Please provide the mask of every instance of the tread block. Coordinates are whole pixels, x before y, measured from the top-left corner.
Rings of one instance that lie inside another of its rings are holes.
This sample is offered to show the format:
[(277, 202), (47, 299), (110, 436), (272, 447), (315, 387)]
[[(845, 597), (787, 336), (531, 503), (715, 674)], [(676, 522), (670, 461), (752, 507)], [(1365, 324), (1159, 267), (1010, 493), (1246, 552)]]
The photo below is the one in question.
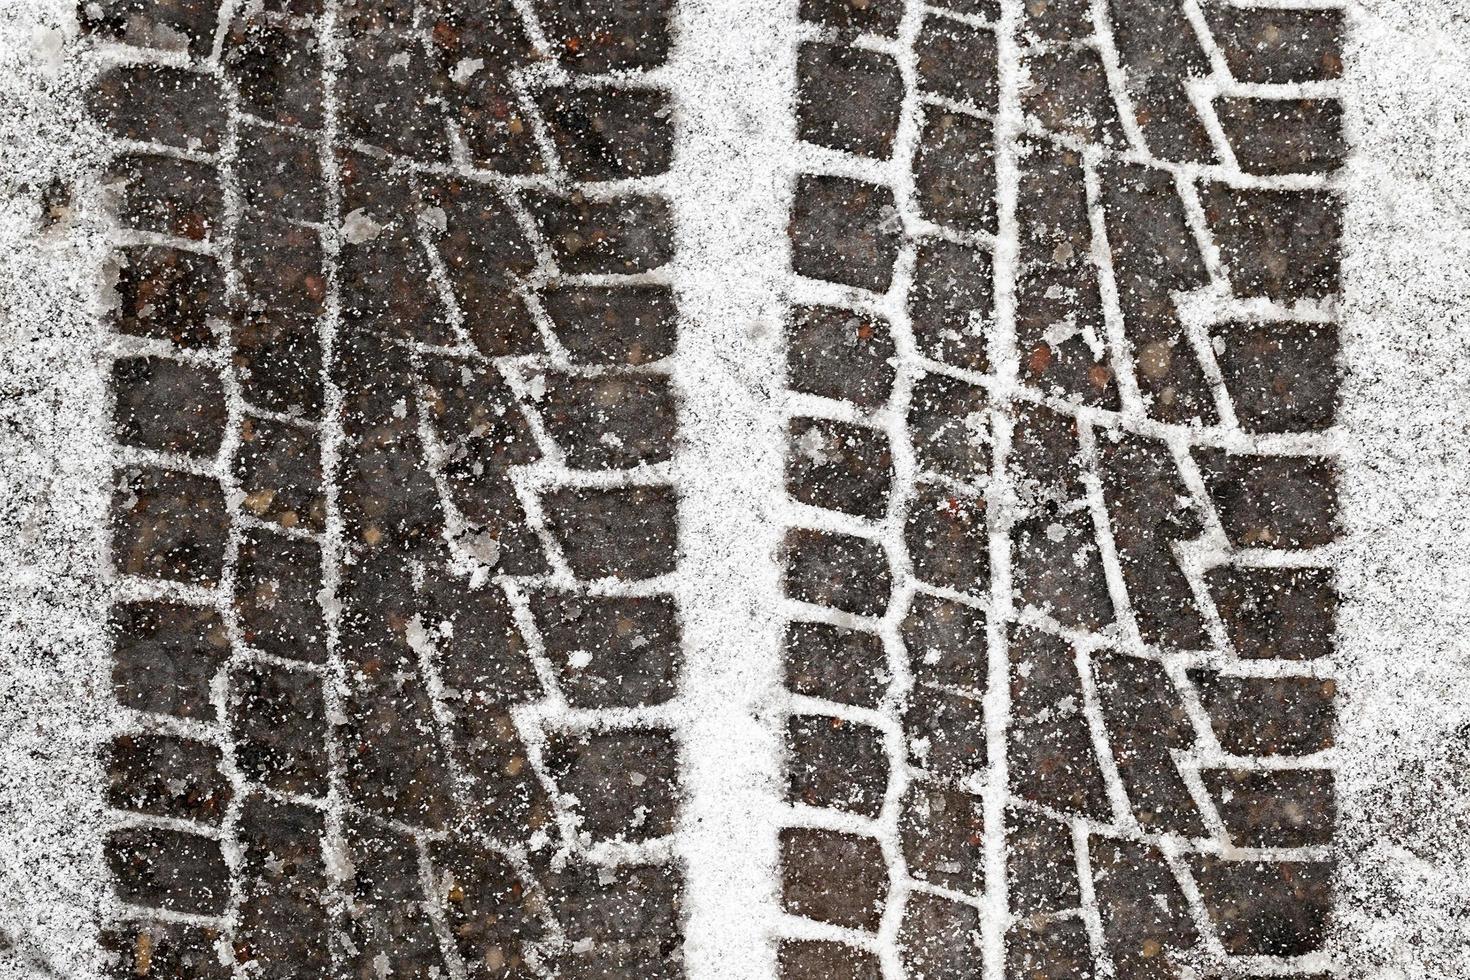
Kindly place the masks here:
[(806, 42), (798, 48), (796, 114), (799, 137), (808, 143), (875, 159), (887, 159), (891, 154), (902, 107), (903, 83), (896, 61), (887, 54), (840, 45)]
[(221, 963), (220, 947), (224, 942), (224, 933), (209, 927), (157, 921), (129, 921), (106, 927), (100, 933), (98, 943), (104, 955), (103, 974), (109, 980), (134, 980), (138, 977), (166, 977), (170, 980), (229, 980), (233, 975), (232, 963)]
[(788, 719), (786, 731), (787, 767), (787, 800), (815, 807), (833, 808), (876, 819), (881, 810), (887, 787), (890, 763), (881, 731), (868, 725), (850, 722), (828, 715), (796, 715)]
[(1326, 750), (1335, 744), (1334, 681), (1307, 677), (1234, 677), (1202, 669), (1188, 671), (1189, 679), (1198, 687), (1201, 701), (1224, 751), (1241, 756), (1305, 755)]
[(609, 980), (672, 980), (683, 975), (682, 950), (682, 919), (683, 881), (676, 867), (663, 865), (626, 865), (613, 869), (580, 865), (547, 875), (548, 903), (564, 930), (571, 952), (564, 954), (561, 963), (566, 976), (605, 978)]
[(1046, 614), (1065, 627), (1097, 631), (1114, 621), (1114, 611), (1092, 519), (1084, 510), (1053, 517), (1044, 513), (1017, 523), (1012, 530), (1012, 579), (1016, 597), (1025, 608)]
[(1184, 709), (1182, 698), (1159, 662), (1104, 651), (1094, 658), (1099, 700), (1113, 755), (1137, 820), (1145, 830), (1201, 837), (1205, 831), (1195, 804), (1173, 760), (1173, 751), (1193, 748), (1196, 736)]
[(879, 842), (872, 838), (818, 829), (788, 828), (780, 832), (780, 858), (782, 874), (782, 906), (787, 913), (846, 928), (876, 931), (880, 923), (888, 892), (888, 874)]
[(162, 602), (144, 602), (113, 605), (108, 622), (113, 636), (112, 689), (119, 702), (128, 708), (181, 718), (216, 720), (216, 712), (210, 693), (214, 677), (230, 654), (230, 643), (223, 622), (215, 609)]
[(629, 195), (595, 200), (574, 193), (571, 197), (538, 196), (529, 201), (530, 209), (560, 271), (565, 274), (630, 274), (646, 272), (666, 265), (673, 257), (673, 217), (671, 205), (665, 198), (651, 195)]
[(244, 204), (267, 214), (298, 220), (320, 222), (323, 217), (325, 186), (321, 164), (321, 150), (315, 138), (259, 125), (243, 124), (238, 139), (235, 173)]
[(1054, 913), (1081, 905), (1081, 892), (1077, 876), (1077, 862), (1071, 833), (1067, 825), (1030, 810), (1010, 808), (1006, 816), (1007, 856), (1007, 875), (1011, 910), (1019, 917), (1042, 913)]
[(223, 914), (230, 900), (229, 871), (218, 840), (163, 828), (135, 827), (114, 830), (107, 835), (104, 847), (107, 862), (112, 872), (117, 898), (131, 904), (170, 911), (206, 915)]
[(674, 697), (682, 664), (681, 631), (677, 607), (672, 596), (626, 597), (591, 596), (545, 590), (531, 595), (531, 607), (548, 657), (557, 668), (561, 688), (570, 703), (579, 707), (607, 708), (662, 704)]
[(320, 239), (314, 230), (268, 215), (241, 223), (237, 233), (238, 264), (242, 286), (257, 304), (302, 316), (319, 316), (323, 312), (327, 286)]
[(554, 842), (556, 835), (551, 800), (530, 763), (526, 748), (512, 717), (505, 709), (481, 702), (456, 713), (451, 732), (453, 745), (458, 746), (464, 770), (471, 774), (470, 785), (460, 804), (472, 826), (494, 839), (512, 840), (542, 832)]
[(1330, 844), (1334, 832), (1335, 810), (1334, 774), (1331, 770), (1295, 769), (1271, 770), (1231, 769), (1205, 769), (1200, 773), (1234, 842), (1241, 847), (1301, 847)]
[(525, 302), (515, 290), (516, 280), (535, 268), (535, 255), (506, 204), (492, 188), (468, 181), (449, 179), (428, 188), (424, 199), (431, 209), (426, 215), (443, 215), (442, 227), (435, 226), (431, 236), (446, 268), (446, 275), (470, 338), (481, 353), (488, 357), (537, 352), (543, 347)]
[(982, 610), (943, 598), (916, 592), (900, 628), (900, 633), (908, 653), (910, 673), (918, 685), (945, 688), (976, 699), (982, 698), (987, 684), (986, 616)]
[(979, 895), (984, 889), (983, 813), (980, 798), (969, 793), (926, 783), (916, 783), (910, 787), (901, 805), (899, 820), (900, 840), (908, 874), (921, 881), (968, 894)]
[(991, 439), (990, 398), (982, 387), (945, 375), (930, 373), (922, 376), (913, 385), (906, 423), (918, 464), (925, 470), (958, 480), (978, 482), (990, 474), (992, 464)]
[(207, 57), (211, 49), (218, 17), (218, 4), (213, 0), (106, 0), (78, 5), (78, 22), (83, 33), (132, 46), (171, 52), (187, 52), (194, 60)]
[(1104, 822), (1112, 817), (1102, 772), (1096, 759), (1090, 727), (1084, 713), (1084, 693), (1072, 648), (1066, 641), (1025, 627), (1011, 628), (1011, 725), (1009, 735), (1008, 762), (1012, 793), (1062, 813), (1074, 813)]
[(882, 518), (887, 511), (893, 471), (892, 457), (887, 436), (881, 430), (834, 420), (798, 417), (789, 422), (790, 447), (786, 464), (786, 489), (792, 498), (802, 503), (874, 519)]
[(121, 224), (132, 229), (194, 240), (209, 239), (220, 226), (222, 193), (218, 170), (214, 166), (161, 155), (127, 154), (114, 158), (108, 169), (108, 189), (117, 194), (115, 213)]
[(360, 153), (340, 153), (342, 240), (338, 258), (338, 274), (342, 322), (349, 327), (432, 344), (447, 345), (456, 342), (431, 274), (430, 263), (418, 239), (419, 201), (410, 192), (403, 174), (388, 172), (383, 163)]
[(1236, 955), (1297, 956), (1319, 951), (1325, 942), (1331, 905), (1331, 881), (1334, 869), (1331, 862), (1302, 862), (1228, 861), (1201, 854), (1192, 862), (1204, 903), (1228, 953)]
[(357, 548), (374, 555), (421, 553), (436, 549), (442, 539), (443, 515), (437, 489), (425, 463), (424, 450), (413, 415), (406, 410), (404, 417), (368, 421), (360, 435), (343, 454), (340, 477), (340, 504), (346, 537)]
[(1137, 122), (1154, 154), (1168, 161), (1212, 163), (1215, 159), (1208, 136), (1190, 101), (1185, 86), (1188, 80), (1209, 74), (1209, 63), (1183, 10), (1175, 4), (1162, 4), (1152, 0), (1109, 0), (1114, 39), (1125, 74), (1126, 87), (1134, 105)]
[(889, 324), (883, 317), (863, 315), (839, 308), (806, 306), (795, 309), (787, 334), (787, 383), (793, 389), (824, 397), (851, 402), (863, 408), (877, 408), (888, 400), (896, 376), (892, 361), (895, 349)]
[(545, 692), (533, 666), (529, 647), (502, 588), (491, 581), (477, 585), (475, 579), (436, 569), (426, 570), (414, 604), (418, 611), (410, 617), (404, 631), (405, 642), (421, 656), (434, 658), (445, 699), (456, 712), (474, 711), (484, 707), (518, 704), (541, 696)]
[(1023, 379), (1045, 392), (1099, 407), (1117, 409), (1120, 403), (1113, 372), (1102, 341), (1105, 331), (1097, 267), (1092, 257), (1093, 240), (1080, 153), (1038, 141), (1024, 142), (1019, 160), (1020, 180), (1017, 195), (1020, 259), (1016, 273), (1016, 340)]
[(785, 684), (792, 691), (801, 695), (864, 707), (875, 707), (887, 689), (889, 670), (881, 638), (873, 633), (816, 622), (791, 622), (786, 624), (783, 645), (785, 653)]
[(792, 268), (798, 275), (877, 292), (886, 292), (892, 280), (893, 268), (898, 253), (900, 230), (893, 191), (889, 187), (839, 176), (803, 174), (798, 177), (789, 234), (792, 244)]
[(984, 594), (989, 588), (988, 530), (985, 499), (949, 493), (945, 488), (926, 486), (919, 489), (911, 505), (904, 529), (905, 540), (913, 566), (913, 576), (926, 583), (972, 594)]
[(1262, 174), (1329, 173), (1339, 168), (1345, 160), (1347, 149), (1342, 128), (1342, 106), (1336, 99), (1272, 99), (1220, 98), (1213, 103), (1220, 123), (1242, 169), (1247, 173)]
[[(1125, 146), (1127, 142), (1100, 55), (1092, 46), (1054, 47), (1028, 54), (1023, 61), (1033, 86), (1021, 96), (1024, 111), (1048, 130), (1092, 144), (1113, 147)], [(1052, 3), (1051, 7), (1062, 7), (1065, 14), (1068, 3)]]
[(1022, 41), (1032, 40), (1041, 42), (1054, 41), (1083, 40), (1091, 36), (1094, 30), (1091, 6), (1088, 0), (1034, 0), (1023, 8)]
[(677, 494), (667, 484), (614, 489), (570, 487), (545, 493), (542, 500), (549, 525), (559, 541), (573, 574), (580, 579), (592, 580), (608, 577), (631, 580), (651, 578), (673, 572), (677, 558)]
[(921, 92), (971, 105), (979, 111), (993, 114), (997, 111), (999, 91), (996, 33), (988, 28), (980, 28), (932, 14), (924, 19), (914, 46)]
[(533, 462), (542, 457), (519, 402), (496, 370), (484, 364), (436, 357), (424, 366), (423, 380), (427, 385), (427, 409), (434, 423), (435, 433), (453, 464), (468, 460), (496, 469)]
[(1332, 191), (1236, 188), (1220, 183), (1205, 183), (1201, 189), (1202, 204), (1235, 294), (1242, 297), (1262, 296), (1280, 302), (1323, 299), (1340, 291), (1340, 246), (1344, 201)]
[(1238, 455), (1211, 449), (1196, 450), (1205, 483), (1227, 537), (1239, 548), (1302, 549), (1323, 546), (1337, 538), (1338, 524), (1337, 464), (1323, 457)]
[(230, 724), (235, 743), (237, 764), (244, 778), (281, 791), (323, 797), (327, 793), (328, 762), (325, 741), (329, 730), (319, 677), (302, 670), (289, 670), (263, 665), (251, 665), (232, 670), (229, 680)]
[(904, 910), (898, 938), (899, 953), (906, 975), (927, 980), (978, 980), (981, 975), (980, 923), (978, 909), (934, 894), (915, 891), (909, 894)]
[(317, 532), (324, 530), (326, 509), (321, 470), (321, 453), (317, 435), (306, 429), (269, 419), (247, 416), (242, 420), (239, 444), (234, 457), (234, 471), (244, 497), (243, 508), (256, 517), (273, 522), (286, 529), (302, 529)]
[(338, 76), (337, 91), (341, 131), (346, 138), (379, 146), (393, 153), (426, 160), (447, 161), (449, 148), (444, 123), (444, 94), (425, 53), (404, 25), (373, 23), (382, 13), (359, 8), (345, 12), (348, 25), (342, 46), (343, 68)]
[(235, 372), (244, 400), (250, 405), (299, 417), (314, 418), (320, 414), (323, 403), (323, 363), (321, 342), (316, 317), (274, 307), (250, 311), (233, 335)]
[(385, 666), (384, 660), (407, 659), (418, 654), (409, 640), (410, 622), (414, 616), (422, 611), (415, 586), (416, 572), (402, 556), (387, 552), (365, 551), (355, 563), (342, 565), (336, 596), (341, 606), (338, 618), (339, 650), (349, 665), (379, 671)]
[(1134, 435), (1125, 435), (1117, 441), (1101, 440), (1098, 450), (1102, 489), (1123, 577), (1143, 642), (1178, 649), (1201, 649), (1207, 642), (1203, 623), (1188, 582), (1173, 553), (1172, 542), (1195, 539), (1204, 528), (1178, 473), (1175, 462), (1163, 444)]
[(784, 940), (778, 946), (778, 972), (782, 980), (883, 980), (880, 961), (873, 955), (843, 943), (824, 940)]
[(800, 0), (800, 18), (805, 21), (822, 24), (828, 27), (845, 32), (860, 32), (892, 37), (903, 15), (903, 4), (898, 0)]
[(985, 765), (986, 739), (981, 702), (977, 700), (930, 688), (912, 693), (901, 721), (911, 764), (944, 784), (966, 786), (979, 779)]
[(225, 75), (237, 89), (240, 111), (279, 125), (317, 129), (322, 123), (322, 75), (314, 30), (306, 26), (256, 15), (235, 17), (222, 43), (221, 62)]
[(344, 702), (346, 720), (340, 731), (346, 749), (343, 767), (347, 794), (356, 804), (376, 814), (415, 825), (438, 829), (451, 817), (450, 774), (429, 698), (416, 664), (396, 642), (385, 642), (355, 671)]
[(518, 103), (511, 86), (511, 72), (537, 59), (518, 12), (508, 0), (473, 3), (452, 0), (431, 5), (422, 15), (431, 50), (429, 59), (435, 90), (443, 94), (447, 116), (457, 123), (472, 158), (481, 165), (508, 175), (540, 172), (541, 160), (535, 146), (530, 120)]
[(657, 375), (604, 374), (592, 377), (548, 373), (545, 378), (545, 396), (538, 408), (551, 437), (566, 451), (568, 466), (580, 469), (625, 469), (669, 461), (672, 455), (676, 428), (676, 399), (669, 377)]
[(205, 585), (216, 584), (221, 576), (229, 520), (222, 488), (216, 480), (180, 471), (151, 467), (137, 467), (118, 471), (113, 499), (112, 557), (114, 566), (120, 573)]
[(1345, 29), (1344, 11), (1339, 9), (1275, 9), (1264, 7), (1242, 7), (1221, 3), (1203, 4), (1206, 18), (1235, 80), (1251, 83), (1286, 83), (1328, 80), (1341, 77), (1343, 69), (1341, 50)]
[(537, 0), (535, 6), (555, 55), (564, 67), (578, 73), (597, 73), (654, 68), (664, 63), (670, 50), (673, 7), (673, 0), (637, 0), (622, 4), (606, 4), (581, 0)]
[(529, 525), (524, 508), (510, 480), (508, 468), (541, 459), (530, 427), (509, 388), (492, 368), (446, 359), (436, 359), (427, 367), (424, 409), (441, 452), (440, 469), (450, 499), (468, 524), (461, 545), (481, 562), (510, 574), (533, 574), (547, 569), (542, 543)]
[(1085, 925), (1078, 920), (1053, 920), (1033, 925), (1018, 922), (1009, 929), (1006, 939), (1006, 976), (1015, 980), (1094, 980), (1094, 963)]
[(1103, 303), (1095, 269), (1088, 262), (1064, 266), (1045, 264), (1023, 273), (1016, 285), (1016, 336), (1022, 355), (1022, 375), (1027, 383), (1054, 397), (1073, 398), (1080, 403), (1116, 411), (1120, 406), (1117, 382), (1103, 346)]
[(1018, 484), (1017, 493), (1034, 508), (1039, 505), (1062, 505), (1081, 497), (1085, 492), (1080, 473), (1080, 423), (1076, 417), (1038, 404), (1021, 404), (1014, 409), (1015, 421), (1008, 463)]
[(114, 360), (111, 375), (111, 387), (114, 394), (114, 436), (120, 444), (165, 452), (183, 453), (200, 457), (211, 457), (218, 451), (224, 434), (226, 410), (222, 385), (215, 371), (167, 358), (157, 357), (131, 357)]
[(556, 782), (570, 811), (580, 819), (580, 829), (592, 842), (615, 841), (640, 842), (666, 836), (674, 831), (679, 807), (676, 793), (678, 744), (670, 731), (629, 729), (551, 735), (545, 755), (545, 768)]
[(1171, 293), (1196, 289), (1207, 285), (1206, 271), (1173, 178), (1166, 172), (1135, 164), (1118, 164), (1102, 171), (1102, 199), (1124, 328), (1132, 352), (1137, 383), (1152, 416), (1166, 422), (1213, 424), (1218, 421), (1213, 399), (1193, 347), (1184, 330)]
[(1310, 659), (1330, 654), (1335, 650), (1334, 632), (1339, 599), (1330, 569), (1316, 568), (1283, 569), (1224, 566), (1208, 571), (1206, 580), (1237, 656), (1254, 659)]
[(970, 17), (982, 18), (993, 23), (1000, 19), (1000, 0), (948, 0), (944, 5), (945, 10)]
[(116, 252), (117, 275), (109, 318), (116, 329), (123, 334), (169, 341), (179, 347), (198, 348), (213, 346), (215, 342), (214, 322), (225, 323), (232, 313), (224, 301), (225, 289), (223, 273), (217, 260), (209, 256), (161, 246), (135, 246)]
[(1095, 889), (1101, 913), (1105, 941), (1119, 976), (1150, 980), (1177, 977), (1192, 960), (1200, 939), (1183, 892), (1161, 853), (1152, 844), (1093, 837), (1090, 850)]
[(1307, 323), (1229, 323), (1216, 329), (1217, 361), (1241, 426), (1250, 432), (1293, 432), (1320, 431), (1329, 428), (1335, 420), (1342, 369), (1337, 362), (1340, 345), (1336, 325)]
[(323, 561), (320, 547), (313, 541), (288, 538), (263, 529), (246, 528), (241, 535), (237, 560), (235, 606), (244, 640), (254, 647), (275, 656), (321, 664), (326, 658), (326, 622), (318, 599), (321, 589)]
[(182, 149), (213, 153), (220, 148), (225, 129), (224, 99), (219, 80), (180, 68), (134, 65), (111, 68), (100, 74), (88, 93), (88, 103), (93, 115), (104, 128), (120, 138), (155, 142)]
[(892, 589), (892, 574), (883, 548), (868, 539), (846, 534), (805, 529), (788, 530), (784, 546), (785, 593), (793, 598), (861, 615), (880, 615), (888, 603)]
[(218, 747), (201, 741), (154, 732), (141, 732), (116, 736), (112, 741), (107, 761), (109, 805), (117, 809), (193, 821), (218, 826), (234, 793), (221, 769), (222, 753)]
[(540, 95), (539, 106), (562, 163), (573, 180), (598, 181), (641, 178), (667, 172), (673, 156), (672, 104), (668, 93), (655, 90), (607, 88), (571, 89), (551, 89)]
[(574, 363), (635, 366), (656, 362), (672, 354), (675, 350), (677, 310), (672, 290), (668, 286), (649, 284), (603, 287), (555, 284), (540, 294), (542, 305), (559, 339)]
[[(413, 373), (402, 348), (385, 338), (363, 331), (350, 331), (337, 338), (341, 349), (332, 366), (333, 379), (342, 392), (342, 422), (345, 434), (354, 444), (364, 439), (375, 426), (400, 424), (412, 414), (410, 410), (417, 407), (413, 398)], [(350, 453), (354, 447), (344, 447), (344, 454)]]
[(328, 942), (328, 883), (322, 855), (326, 826), (322, 811), (256, 796), (244, 801), (237, 829), (243, 854), (240, 870), (241, 901), (236, 939), (236, 957), (254, 975), (269, 980), (288, 980), (307, 975), (324, 975), (332, 968)]
[(978, 248), (935, 239), (921, 245), (916, 258), (908, 301), (915, 343), (921, 354), (952, 366), (982, 372), (988, 369), (986, 330), (993, 321), (993, 284), (991, 256)]
[[(354, 952), (345, 951), (344, 961), (355, 974), (371, 976), (379, 962), (386, 962), (389, 976), (428, 980), (436, 969), (446, 975), (448, 971), (429, 914), (429, 896), (425, 896), (417, 846), (411, 837), (369, 821), (350, 818), (344, 821), (343, 834), (352, 872), (346, 889), (350, 898), (345, 923)], [(440, 874), (431, 878), (443, 892), (432, 897), (442, 905), (455, 883), (447, 861), (438, 867)], [(451, 930), (466, 926), (450, 912)], [(493, 864), (482, 858), (482, 866)]]
[[(505, 857), (493, 851), (479, 849), (467, 842), (446, 842), (433, 845), (433, 860), (441, 876), (436, 902), (444, 909), (457, 949), (476, 980), (530, 975), (526, 960), (528, 948), (543, 939), (546, 928), (529, 888), (535, 883), (526, 882)], [(432, 932), (424, 938), (425, 945), (433, 941)]]

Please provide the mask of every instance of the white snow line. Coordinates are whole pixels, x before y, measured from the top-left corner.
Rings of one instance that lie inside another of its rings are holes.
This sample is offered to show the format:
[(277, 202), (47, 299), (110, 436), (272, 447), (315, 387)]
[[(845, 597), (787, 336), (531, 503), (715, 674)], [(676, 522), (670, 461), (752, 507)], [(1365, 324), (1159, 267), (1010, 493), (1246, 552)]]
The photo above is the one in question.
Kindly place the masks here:
[[(1012, 545), (1010, 532), (1016, 509), (1008, 464), (1015, 417), (1008, 400), (993, 409), (993, 492), (987, 511), (989, 538), (990, 596), (994, 611), (986, 620), (988, 673), (983, 712), (986, 735), (988, 771), (983, 790), (986, 911), (981, 917), (983, 966), (986, 980), (1003, 980), (1006, 975), (1006, 935), (1011, 921), (1007, 869), (1006, 810), (1009, 799), (1008, 730), (1010, 719), (1010, 656), (1008, 631), (1015, 612), (1011, 578)], [(999, 20), (996, 27), (999, 104), (994, 126), (998, 229), (994, 256), (994, 325), (987, 349), (993, 372), (1002, 384), (1018, 384), (1019, 358), (1016, 342), (1016, 288), (1020, 243), (1017, 207), (1020, 186), (1019, 145), (1024, 126), (1021, 87), (1024, 70), (1017, 38), (1024, 19), (1023, 0), (1001, 0)]]
[(463, 980), (467, 975), (467, 969), (453, 934), (442, 904), (437, 899), (439, 886), (430, 856), (428, 843), (422, 835), (413, 835), (417, 874), (424, 899), (422, 907), (445, 959), (445, 963), (451, 980)]
[(1462, 490), (1470, 464), (1470, 444), (1462, 435), (1470, 401), (1464, 382), (1470, 359), (1464, 320), (1470, 265), (1466, 225), (1470, 135), (1462, 122), (1470, 102), (1470, 78), (1464, 70), (1470, 35), (1459, 3), (1365, 0), (1348, 9), (1344, 120), (1350, 143), (1343, 245), (1343, 360), (1347, 369), (1339, 417), (1348, 440), (1340, 489), (1345, 547), (1338, 556), (1338, 582), (1344, 598), (1338, 626), (1339, 661), (1343, 666), (1338, 702), (1339, 896), (1329, 947), (1353, 976), (1454, 980), (1470, 975), (1470, 945), (1465, 942), (1464, 910), (1470, 903), (1470, 854), (1464, 829), (1465, 725), (1470, 722), (1470, 646), (1464, 626), (1470, 589), (1470, 507)]
[(1121, 126), (1130, 145), (1136, 152), (1151, 158), (1150, 148), (1137, 119), (1137, 114), (1127, 87), (1126, 70), (1123, 66), (1115, 43), (1111, 15), (1106, 0), (1091, 0), (1090, 9), (1097, 49), (1102, 62), (1111, 96), (1115, 105)]
[(1177, 311), (1189, 345), (1193, 350), (1204, 379), (1211, 390), (1221, 429), (1238, 430), (1239, 426), (1233, 401), (1223, 378), (1212, 339), (1204, 323), (1222, 321), (1218, 315), (1206, 319), (1198, 316), (1186, 317), (1182, 307), (1191, 306), (1193, 311), (1210, 308), (1229, 298), (1231, 291), (1219, 250), (1210, 233), (1208, 222), (1195, 185), (1175, 175), (1175, 189), (1181, 203), (1187, 226), (1194, 237), (1210, 281), (1208, 286), (1181, 299), (1184, 294), (1174, 293), (1169, 300)]
[(1227, 6), (1245, 9), (1299, 11), (1328, 10), (1343, 10), (1347, 8), (1346, 0), (1226, 0)]
[(1089, 733), (1106, 794), (1113, 814), (1114, 825), (1136, 832), (1138, 826), (1113, 751), (1102, 708), (1090, 652), (1079, 649), (1074, 654), (1073, 664), (1078, 676), (1083, 705), (1082, 712), (1087, 722)]
[(1078, 877), (1081, 917), (1087, 933), (1089, 946), (1098, 968), (1098, 975), (1102, 977), (1114, 977), (1114, 965), (1107, 949), (1099, 904), (1097, 899), (1091, 865), (1089, 829), (1081, 821), (1073, 820), (1070, 827)]
[(1220, 46), (1216, 41), (1198, 0), (1180, 0), (1180, 9), (1189, 22), (1198, 42), (1208, 58), (1210, 65), (1211, 82), (1216, 85), (1228, 83), (1232, 77), (1226, 59)]
[[(244, 639), (234, 602), (238, 555), (243, 528), (238, 522), (243, 498), (232, 463), (241, 441), (241, 430), (246, 407), (232, 366), (226, 361), (218, 366), (226, 408), (223, 437), (215, 458), (213, 474), (220, 484), (229, 521), (217, 594), (217, 608), (229, 641), (230, 655), (222, 660), (210, 685), (210, 701), (218, 713), (221, 757), (220, 769), (231, 787), (231, 796), (218, 831), (221, 851), (227, 865), (229, 898), (224, 916), (221, 944), (232, 944), (240, 927), (243, 850), (239, 835), (239, 820), (248, 785), (237, 763), (234, 740), (230, 730), (230, 675), (245, 659)], [(234, 240), (242, 217), (243, 201), (234, 167), (239, 145), (238, 93), (228, 79), (221, 77), (221, 91), (224, 99), (225, 129), (217, 162), (222, 192), (221, 227), (212, 242), (218, 250), (227, 292), (237, 299), (242, 293), (238, 263), (232, 260)], [(233, 327), (222, 320), (216, 331), (224, 353), (234, 350)], [(218, 15), (216, 49), (234, 11), (235, 3), (224, 3)]]
[[(322, 588), (319, 602), (323, 609), (328, 673), (321, 686), (328, 726), (325, 745), (328, 761), (328, 782), (322, 854), (331, 906), (329, 916), (338, 929), (348, 913), (347, 881), (352, 866), (343, 831), (343, 812), (348, 803), (344, 781), (343, 754), (336, 727), (346, 721), (344, 698), (349, 690), (347, 668), (340, 647), (341, 569), (346, 557), (345, 527), (338, 500), (342, 451), (346, 438), (342, 420), (344, 397), (333, 378), (341, 319), (341, 285), (338, 273), (338, 257), (342, 244), (340, 228), (343, 195), (336, 151), (338, 145), (336, 76), (345, 59), (337, 38), (337, 0), (325, 0), (316, 28), (321, 58), (322, 92), (322, 125), (318, 146), (324, 184), (322, 251), (327, 290), (318, 330), (322, 352), (322, 406), (319, 432), (325, 531), (322, 536)], [(335, 968), (341, 968), (341, 945), (335, 940), (335, 929), (328, 932), (329, 954)]]
[(682, 619), (686, 663), (680, 691), (681, 782), (686, 802), (677, 832), (686, 871), (685, 969), (690, 980), (768, 980), (775, 976), (774, 918), (778, 912), (777, 819), (781, 757), (779, 701), (781, 673), (778, 567), (783, 431), (775, 396), (784, 379), (782, 282), (787, 268), (788, 163), (794, 146), (794, 0), (760, 0), (746, 4), (691, 0), (676, 7), (674, 49), (665, 76), (674, 97), (676, 146), (668, 182), (677, 221), (674, 279), (680, 310), (679, 349), (670, 367), (680, 396), (680, 448), (674, 460), (680, 503), (681, 571), (674, 584)]
[(883, 739), (890, 769), (876, 828), (889, 878), (889, 895), (879, 924), (876, 949), (884, 977), (894, 980), (905, 975), (898, 943), (913, 881), (909, 875), (898, 828), (903, 797), (914, 780), (900, 712), (913, 687), (913, 677), (900, 625), (914, 593), (915, 580), (904, 531), (919, 479), (919, 466), (906, 425), (914, 385), (923, 373), (908, 303), (917, 257), (916, 226), (923, 223), (919, 213), (914, 172), (923, 120), (916, 45), (926, 15), (920, 2), (907, 0), (898, 28), (894, 52), (903, 82), (904, 92), (892, 150), (892, 191), (905, 236), (894, 265), (891, 283), (879, 310), (890, 322), (895, 350), (895, 376), (885, 414), (892, 461), (892, 487), (880, 537), (895, 583), (878, 626), (890, 679), (879, 708), (888, 719)]
[(1148, 415), (1136, 378), (1132, 346), (1127, 335), (1125, 320), (1115, 274), (1112, 249), (1102, 201), (1101, 181), (1098, 173), (1099, 157), (1091, 148), (1084, 150), (1082, 165), (1091, 233), (1090, 256), (1097, 270), (1109, 360), (1117, 383), (1122, 411), (1119, 416), (1125, 424)]

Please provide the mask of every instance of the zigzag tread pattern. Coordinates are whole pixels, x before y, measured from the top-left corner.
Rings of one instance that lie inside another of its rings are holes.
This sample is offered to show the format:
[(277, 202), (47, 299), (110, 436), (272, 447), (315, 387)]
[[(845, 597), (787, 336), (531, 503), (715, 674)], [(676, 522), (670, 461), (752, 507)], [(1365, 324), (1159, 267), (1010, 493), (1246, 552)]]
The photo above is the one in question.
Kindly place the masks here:
[(799, 150), (791, 220), (788, 492), (802, 515), (786, 539), (789, 827), (782, 835), (781, 976), (945, 980), (1332, 974), (1325, 938), (1331, 899), (1334, 584), (1326, 551), (1336, 533), (1334, 441), (1339, 276), (1342, 12), (1334, 7), (1161, 0), (960, 0), (946, 5), (808, 0), (797, 55)]
[(164, 978), (682, 977), (681, 875), (668, 850), (678, 802), (672, 729), (663, 715), (682, 665), (679, 611), (670, 592), (678, 497), (668, 472), (676, 422), (667, 366), (678, 312), (666, 276), (673, 234), (658, 179), (668, 168), (673, 129), (657, 70), (669, 53), (667, 4), (406, 2), (99, 2), (77, 10), (96, 70), (88, 101), (115, 150), (100, 181), (115, 222), (108, 346), (117, 470), (110, 529), (114, 693), (128, 721), (106, 747), (107, 799), (116, 821), (104, 844), (116, 902), (101, 939), (108, 976)]

